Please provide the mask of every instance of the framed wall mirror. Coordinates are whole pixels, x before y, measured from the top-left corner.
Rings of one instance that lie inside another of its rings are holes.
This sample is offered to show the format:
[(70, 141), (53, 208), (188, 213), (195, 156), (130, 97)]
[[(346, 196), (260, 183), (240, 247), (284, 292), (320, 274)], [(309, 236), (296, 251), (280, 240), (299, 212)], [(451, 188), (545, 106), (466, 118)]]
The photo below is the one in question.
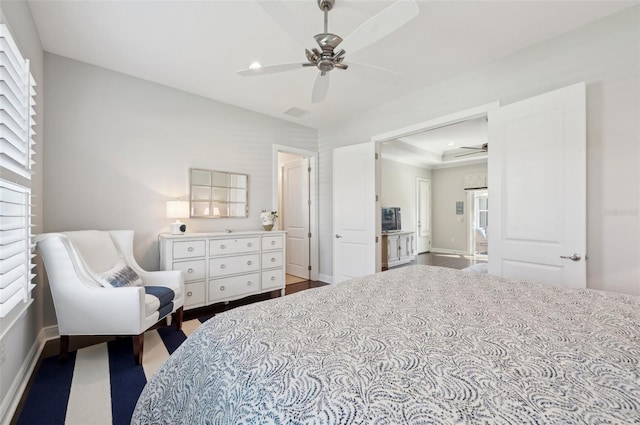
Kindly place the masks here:
[(191, 168), (190, 173), (190, 216), (197, 218), (217, 218), (240, 217), (248, 217), (248, 175), (212, 170)]

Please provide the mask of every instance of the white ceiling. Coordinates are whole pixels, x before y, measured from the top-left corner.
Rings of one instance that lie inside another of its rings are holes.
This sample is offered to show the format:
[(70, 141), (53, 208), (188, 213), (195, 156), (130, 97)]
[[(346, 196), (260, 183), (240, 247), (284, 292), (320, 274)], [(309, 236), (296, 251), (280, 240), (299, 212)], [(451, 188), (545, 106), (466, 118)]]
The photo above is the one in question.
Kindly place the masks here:
[(485, 116), (458, 123), (441, 127), (405, 137), (389, 141), (383, 143), (381, 152), (382, 158), (417, 166), (431, 168), (440, 168), (486, 162), (488, 154), (478, 149), (488, 141), (488, 128)]
[[(315, 68), (305, 68), (284, 73), (253, 77), (240, 77), (235, 71), (247, 68), (251, 62), (258, 61), (264, 65), (305, 61), (304, 48), (316, 47), (312, 36), (322, 31), (323, 17), (314, 0), (285, 1), (308, 32), (308, 38), (296, 41), (275, 23), (259, 4), (254, 0), (210, 1), (147, 0), (139, 1), (78, 1), (28, 0), (45, 51), (113, 70), (279, 118), (318, 128), (360, 113), (371, 107), (564, 33), (638, 3), (634, 1), (445, 1), (419, 0), (420, 13), (417, 18), (379, 42), (352, 55), (347, 52), (345, 62), (353, 61), (380, 66), (403, 74), (404, 78), (396, 85), (388, 85), (366, 78), (355, 69), (332, 71), (328, 98), (321, 104), (311, 104), (311, 89), (316, 76)], [(345, 37), (360, 24), (394, 2), (380, 1), (338, 0), (329, 15), (329, 31)], [(294, 106), (310, 113), (297, 119), (283, 113)]]

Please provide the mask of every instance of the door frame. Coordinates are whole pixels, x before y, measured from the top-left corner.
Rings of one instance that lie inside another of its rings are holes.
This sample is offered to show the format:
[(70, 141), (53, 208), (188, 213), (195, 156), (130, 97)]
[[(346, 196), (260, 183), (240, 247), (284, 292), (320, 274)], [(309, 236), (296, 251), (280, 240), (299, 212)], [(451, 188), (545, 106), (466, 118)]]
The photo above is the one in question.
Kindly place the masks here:
[[(488, 189), (475, 189), (467, 191), (468, 219), (466, 224), (469, 232), (468, 244), (469, 242), (468, 251), (468, 255), (471, 256), (485, 255), (483, 254), (476, 254), (476, 247), (477, 235), (475, 227), (471, 225), (475, 224), (475, 219), (477, 212), (475, 198), (476, 200), (476, 193), (479, 192), (484, 191), (488, 193)], [(488, 253), (486, 256), (488, 257)]]
[(298, 155), (308, 158), (311, 169), (309, 195), (311, 201), (309, 230), (312, 236), (310, 242), (310, 256), (311, 270), (309, 275), (311, 280), (315, 281), (319, 281), (319, 235), (318, 231), (319, 227), (318, 219), (319, 215), (318, 186), (318, 152), (311, 151), (284, 145), (272, 144), (272, 210), (277, 210), (279, 203), (279, 189), (278, 174), (279, 170), (278, 157), (279, 152)]
[(431, 178), (427, 178), (416, 176), (416, 239), (415, 241), (416, 255), (420, 255), (419, 244), (418, 242), (420, 237), (420, 227), (418, 224), (420, 220), (420, 183), (421, 181), (429, 183), (429, 199), (428, 222), (428, 231), (429, 235), (428, 248), (426, 252), (431, 252), (432, 226), (432, 195)]
[[(426, 131), (431, 130), (488, 115), (490, 111), (495, 110), (501, 107), (501, 102), (498, 100), (492, 102), (428, 120), (372, 136), (371, 141), (376, 142), (378, 153), (382, 143), (388, 141), (403, 137), (409, 136)], [(380, 244), (378, 244), (378, 259), (380, 256)], [(377, 193), (378, 198), (381, 193)], [(433, 226), (431, 222), (431, 230)], [(431, 237), (433, 241), (433, 233)]]
[(403, 137), (409, 136), (426, 131), (454, 124), (487, 115), (491, 111), (500, 108), (502, 102), (498, 101), (494, 101), (489, 103), (443, 116), (418, 123), (380, 134), (371, 137), (371, 141), (381, 143)]

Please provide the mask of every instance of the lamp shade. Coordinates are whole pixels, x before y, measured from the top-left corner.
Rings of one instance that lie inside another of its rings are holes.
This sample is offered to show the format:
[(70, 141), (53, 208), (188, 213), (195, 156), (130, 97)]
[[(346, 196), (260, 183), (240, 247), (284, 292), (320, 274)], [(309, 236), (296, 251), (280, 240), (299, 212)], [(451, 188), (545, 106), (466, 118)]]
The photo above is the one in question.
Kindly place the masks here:
[(183, 218), (187, 218), (190, 216), (189, 211), (189, 201), (171, 200), (173, 201), (167, 201), (167, 218), (177, 218), (175, 219)]

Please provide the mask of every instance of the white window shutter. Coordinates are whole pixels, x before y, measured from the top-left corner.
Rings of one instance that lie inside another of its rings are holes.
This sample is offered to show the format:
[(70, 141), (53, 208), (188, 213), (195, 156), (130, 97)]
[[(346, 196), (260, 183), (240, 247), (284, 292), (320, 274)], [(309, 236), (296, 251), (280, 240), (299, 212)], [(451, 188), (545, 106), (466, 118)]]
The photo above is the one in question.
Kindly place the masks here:
[(26, 178), (30, 178), (33, 163), (32, 158), (34, 152), (32, 148), (35, 143), (33, 139), (35, 122), (35, 82), (29, 71), (29, 62), (22, 57), (11, 37), (5, 24), (0, 24), (0, 166)]
[(0, 314), (0, 318), (4, 317), (15, 307), (19, 304), (30, 300), (30, 293), (33, 287), (32, 282), (34, 275), (32, 271), (34, 267), (32, 260), (33, 256), (33, 244), (30, 224), (31, 220), (30, 189), (4, 180), (0, 180)]
[[(0, 171), (8, 170), (30, 181), (31, 177), (35, 122), (35, 82), (29, 71), (29, 61), (22, 57), (5, 24), (0, 24)], [(0, 318), (4, 318), (17, 306), (30, 301), (33, 287), (34, 250), (31, 231), (31, 188), (0, 178)]]

